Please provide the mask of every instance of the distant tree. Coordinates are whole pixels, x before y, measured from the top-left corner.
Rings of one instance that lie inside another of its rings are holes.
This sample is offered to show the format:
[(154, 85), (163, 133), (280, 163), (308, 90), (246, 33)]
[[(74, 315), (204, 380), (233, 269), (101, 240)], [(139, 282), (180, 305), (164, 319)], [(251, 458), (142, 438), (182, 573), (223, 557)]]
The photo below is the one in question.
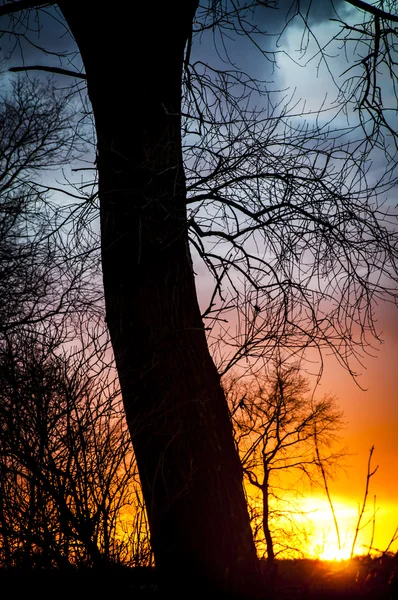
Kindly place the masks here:
[(0, 549), (2, 565), (46, 568), (85, 565), (100, 566), (117, 562), (142, 564), (149, 560), (148, 538), (143, 528), (132, 530), (129, 522), (146, 517), (139, 502), (139, 486), (135, 461), (117, 389), (99, 376), (91, 377), (85, 370), (85, 365), (54, 352), (54, 348), (42, 346), (32, 337), (15, 333), (0, 350)]
[[(320, 463), (324, 473), (329, 473), (337, 467), (345, 452), (334, 447), (343, 424), (342, 416), (333, 397), (327, 396), (317, 401), (311, 394), (308, 380), (302, 376), (298, 365), (289, 365), (277, 360), (270, 372), (258, 373), (244, 379), (230, 378), (225, 381), (226, 394), (229, 402), (235, 438), (249, 490), (252, 485), (260, 493), (261, 501), (260, 516), (262, 535), (257, 535), (257, 542), (265, 543), (267, 559), (271, 564), (277, 555), (285, 550), (294, 550), (293, 532), (298, 529), (291, 498), (295, 496), (301, 478), (312, 484), (318, 482)], [(286, 530), (288, 522), (293, 523), (294, 529)], [(249, 502), (254, 502), (249, 493)]]
[[(63, 222), (65, 216), (61, 212), (61, 207), (52, 202), (48, 190), (48, 180), (54, 167), (58, 168), (79, 155), (80, 144), (71, 146), (76, 134), (72, 105), (67, 94), (55, 88), (50, 81), (45, 82), (22, 77), (13, 82), (12, 89), (1, 98), (0, 109), (0, 337), (19, 327), (34, 327), (38, 324), (62, 319), (83, 304), (87, 304), (87, 297), (83, 292), (82, 281), (88, 282), (91, 270), (89, 260), (75, 259), (76, 245), (69, 240)], [(90, 288), (85, 284), (85, 293)]]

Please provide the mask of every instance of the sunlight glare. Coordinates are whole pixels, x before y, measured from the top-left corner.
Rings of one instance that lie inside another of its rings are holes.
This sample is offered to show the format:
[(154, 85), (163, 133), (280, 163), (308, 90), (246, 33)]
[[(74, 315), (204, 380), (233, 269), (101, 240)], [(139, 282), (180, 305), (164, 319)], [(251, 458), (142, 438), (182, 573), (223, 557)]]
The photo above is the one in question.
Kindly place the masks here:
[(308, 528), (309, 536), (306, 554), (312, 558), (330, 561), (342, 561), (350, 558), (351, 550), (352, 538), (351, 534), (355, 528), (357, 517), (357, 512), (356, 507), (347, 503), (342, 499), (339, 501), (334, 502), (334, 510), (338, 522), (340, 534), (340, 549), (338, 542), (337, 535), (330, 506), (326, 498), (315, 496), (314, 497), (306, 496), (300, 503), (304, 514), (304, 518), (308, 521)]
[(333, 561), (341, 561), (346, 560), (350, 558), (351, 548), (345, 545), (339, 549), (337, 542), (331, 541), (330, 543), (326, 543), (322, 550), (316, 558), (319, 558), (320, 560)]

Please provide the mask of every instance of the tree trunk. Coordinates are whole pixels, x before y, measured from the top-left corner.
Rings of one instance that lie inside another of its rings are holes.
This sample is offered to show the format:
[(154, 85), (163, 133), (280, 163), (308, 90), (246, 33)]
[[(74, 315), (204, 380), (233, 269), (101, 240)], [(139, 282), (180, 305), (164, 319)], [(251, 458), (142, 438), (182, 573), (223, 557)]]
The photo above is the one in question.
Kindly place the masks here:
[(267, 576), (267, 587), (270, 594), (273, 598), (277, 575), (277, 563), (275, 560), (275, 555), (273, 541), (269, 524), (270, 518), (269, 495), (269, 475), (270, 475), (267, 462), (264, 457), (263, 466), (264, 478), (261, 487), (263, 506), (263, 530), (265, 538), (267, 553), (267, 568), (266, 572)]
[(227, 406), (216, 369), (209, 354), (197, 300), (187, 235), (186, 195), (181, 146), (181, 84), (184, 48), (189, 37), (197, 0), (131, 3), (131, 13), (91, 1), (64, 0), (59, 3), (82, 54), (97, 131), (99, 187), (101, 211), (102, 257), (107, 322), (110, 330), (127, 417), (140, 474), (147, 509), (156, 566), (161, 578), (186, 596), (203, 589), (227, 593), (238, 598), (254, 597), (258, 594), (259, 570), (243, 491), (241, 465), (235, 449)]
[(263, 483), (261, 487), (263, 504), (263, 530), (265, 538), (267, 551), (267, 563), (273, 563), (275, 559), (275, 554), (274, 550), (272, 537), (269, 525), (269, 518), (270, 520), (269, 511), (269, 474), (268, 465), (264, 462), (264, 478)]

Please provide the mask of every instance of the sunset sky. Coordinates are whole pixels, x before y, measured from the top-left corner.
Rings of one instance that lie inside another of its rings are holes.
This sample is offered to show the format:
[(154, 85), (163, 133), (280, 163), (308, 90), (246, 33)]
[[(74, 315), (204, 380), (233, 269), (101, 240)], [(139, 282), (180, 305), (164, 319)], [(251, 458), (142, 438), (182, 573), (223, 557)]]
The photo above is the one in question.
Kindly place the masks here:
[[(374, 546), (382, 550), (386, 548), (398, 524), (398, 397), (396, 373), (398, 362), (398, 310), (393, 307), (384, 306), (380, 312), (380, 326), (384, 342), (375, 353), (376, 358), (366, 357), (358, 381), (366, 391), (362, 391), (345, 371), (332, 359), (327, 360), (324, 376), (319, 387), (319, 392), (336, 395), (347, 419), (347, 428), (344, 434), (344, 439), (353, 455), (347, 458), (348, 469), (346, 475), (342, 474), (331, 486), (332, 494), (344, 509), (350, 510), (351, 517), (347, 517), (347, 528), (352, 530), (352, 523), (356, 521), (358, 514), (358, 504), (362, 503), (366, 480), (367, 461), (371, 445), (376, 446), (372, 461), (373, 467), (379, 465), (378, 472), (371, 478), (365, 522), (371, 517), (373, 510), (373, 496), (376, 495), (377, 516)], [(371, 530), (368, 526), (363, 533), (364, 543), (369, 543)], [(397, 541), (392, 549), (398, 549)]]
[[(319, 397), (328, 394), (335, 396), (344, 413), (346, 428), (342, 433), (342, 443), (347, 444), (350, 453), (345, 462), (346, 468), (335, 481), (330, 482), (330, 489), (345, 546), (340, 558), (349, 556), (358, 516), (358, 506), (362, 505), (366, 481), (367, 464), (370, 447), (375, 446), (372, 467), (379, 466), (376, 474), (371, 478), (366, 512), (362, 521), (363, 526), (373, 515), (374, 494), (376, 497), (376, 521), (374, 547), (382, 550), (386, 548), (398, 525), (398, 395), (397, 380), (398, 358), (398, 307), (382, 303), (376, 308), (377, 328), (382, 343), (372, 342), (374, 348), (359, 352), (361, 363), (353, 361), (352, 366), (358, 376), (356, 380), (338, 363), (335, 357), (324, 355), (324, 373), (315, 393)], [(289, 87), (296, 90), (297, 97), (305, 98), (307, 109), (316, 109), (327, 96), (334, 97), (335, 92), (325, 68), (316, 72), (315, 66), (299, 67), (284, 53), (277, 57), (278, 67), (271, 75), (270, 66), (245, 42), (238, 40), (232, 48), (240, 58), (246, 55), (246, 64), (260, 77), (271, 79), (276, 89)], [(336, 539), (330, 507), (321, 489), (309, 491), (303, 498), (303, 507), (308, 513), (308, 529), (312, 534), (307, 551), (310, 555), (325, 558), (338, 558)], [(315, 2), (311, 29), (321, 45), (336, 32), (335, 25), (328, 19), (337, 17), (329, 2)], [(290, 1), (279, 2), (280, 10), (264, 9), (264, 19), (270, 32), (281, 26)], [(294, 26), (286, 30), (280, 47), (292, 54), (300, 48), (302, 30)], [(367, 527), (360, 531), (355, 549), (357, 553), (366, 552), (371, 536), (371, 522)], [(361, 20), (361, 13), (340, 0), (334, 4), (340, 15), (351, 16), (357, 22)], [(341, 58), (330, 65), (337, 76), (346, 69), (345, 58)], [(303, 365), (312, 381), (310, 374), (318, 372), (319, 363), (309, 363)], [(206, 293), (207, 283), (199, 278), (196, 282), (200, 297)], [(392, 191), (388, 200), (393, 208), (397, 208), (397, 194)], [(196, 49), (197, 54), (208, 52), (206, 43)], [(398, 539), (390, 549), (398, 550)], [(307, 357), (312, 360), (315, 356), (310, 352)], [(274, 40), (268, 40), (270, 49)], [(299, 59), (298, 51), (294, 58)]]
[[(342, 446), (347, 446), (348, 453), (334, 480), (328, 482), (340, 532), (342, 548), (338, 553), (337, 540), (331, 510), (323, 487), (300, 487), (300, 499), (294, 498), (296, 506), (307, 515), (298, 518), (309, 535), (308, 542), (301, 548), (308, 556), (328, 559), (349, 558), (360, 508), (363, 504), (370, 447), (375, 447), (372, 459), (372, 470), (378, 466), (376, 474), (371, 478), (366, 507), (355, 549), (356, 554), (367, 553), (372, 533), (372, 520), (374, 509), (374, 495), (376, 495), (376, 523), (373, 547), (382, 550), (386, 549), (398, 525), (398, 396), (396, 384), (396, 372), (398, 361), (398, 308), (386, 304), (380, 311), (379, 324), (383, 343), (374, 344), (373, 356), (363, 356), (362, 365), (357, 364), (357, 376), (356, 380), (339, 364), (334, 356), (324, 355), (324, 370), (320, 383), (316, 386), (316, 377), (320, 363), (310, 360), (302, 364), (303, 372), (314, 387), (317, 399), (327, 395), (335, 396), (337, 405), (344, 413), (345, 428), (340, 432)], [(398, 551), (398, 538), (390, 549)], [(196, 284), (200, 293), (200, 278)], [(311, 360), (315, 356), (308, 352), (308, 356)]]
[[(346, 468), (335, 481), (329, 483), (344, 546), (340, 558), (346, 558), (350, 551), (358, 514), (358, 506), (362, 503), (366, 480), (366, 473), (369, 450), (374, 445), (373, 467), (379, 465), (378, 471), (371, 480), (366, 513), (362, 523), (369, 521), (373, 513), (373, 499), (375, 494), (377, 508), (374, 547), (382, 550), (386, 548), (398, 524), (398, 389), (397, 385), (398, 367), (398, 307), (381, 303), (377, 308), (378, 330), (383, 343), (374, 342), (374, 349), (369, 349), (370, 356), (363, 353), (362, 364), (353, 365), (358, 374), (357, 384), (333, 356), (324, 356), (324, 373), (315, 393), (318, 398), (326, 394), (336, 396), (347, 424), (342, 434), (342, 442), (346, 444), (351, 455), (346, 458)], [(307, 515), (307, 527), (310, 534), (310, 542), (305, 550), (309, 555), (324, 558), (339, 558), (330, 507), (323, 491), (319, 488), (304, 492), (302, 506)], [(272, 73), (273, 87), (278, 90), (288, 86), (296, 89), (297, 97), (306, 97), (306, 108), (317, 108), (328, 92), (333, 93), (324, 70), (315, 75), (315, 67), (300, 68), (282, 53), (278, 58), (278, 69)], [(241, 38), (234, 48), (237, 55), (243, 56), (243, 68), (247, 64), (253, 72), (265, 79), (271, 77), (270, 64)], [(312, 24), (314, 32), (320, 42), (329, 38), (334, 26), (328, 19), (334, 15), (331, 3), (319, 1), (315, 5)], [(290, 0), (282, 0), (279, 10), (266, 9), (264, 13), (269, 30), (274, 31), (282, 26)], [(285, 34), (283, 40), (285, 49), (293, 52), (299, 48), (301, 32), (293, 26)], [(193, 55), (205, 60), (214, 58), (214, 51), (204, 40), (193, 47)], [(51, 59), (34, 49), (25, 50), (25, 64), (37, 63), (48, 64)], [(366, 552), (371, 535), (371, 523), (359, 535), (356, 552)], [(54, 26), (51, 33), (52, 49), (64, 49), (71, 41), (57, 36)], [(197, 289), (201, 302), (207, 292), (207, 283), (198, 266)], [(345, 14), (352, 13), (360, 21), (359, 12), (339, 0), (333, 4)], [(319, 365), (308, 362), (305, 366), (311, 381), (315, 383), (315, 378)], [(48, 28), (43, 27), (41, 42), (45, 47)], [(396, 208), (397, 198), (392, 195), (388, 201)], [(12, 64), (20, 64), (20, 60), (15, 53)], [(398, 539), (390, 549), (398, 551)], [(269, 39), (269, 48), (274, 47), (275, 39)]]
[[(352, 377), (331, 357), (326, 358), (324, 374), (316, 394), (331, 394), (336, 396), (344, 412), (348, 427), (343, 435), (352, 455), (347, 460), (348, 469), (331, 486), (332, 495), (341, 511), (341, 528), (347, 530), (348, 547), (352, 542), (354, 527), (358, 514), (358, 505), (362, 503), (366, 480), (367, 461), (371, 445), (376, 446), (372, 462), (373, 467), (379, 465), (378, 472), (371, 478), (366, 514), (362, 522), (367, 523), (373, 512), (373, 498), (375, 494), (377, 511), (374, 546), (382, 550), (386, 548), (398, 524), (398, 396), (397, 379), (398, 357), (398, 308), (390, 304), (380, 304), (376, 309), (378, 330), (383, 343), (374, 342), (374, 350), (369, 349), (369, 356), (362, 352), (362, 365), (358, 364), (354, 367), (358, 375), (357, 381), (363, 390), (354, 382)], [(309, 102), (317, 102), (329, 87), (322, 71), (314, 86), (313, 72), (307, 71), (307, 75), (300, 70), (290, 68), (285, 60), (284, 78), (300, 90), (311, 89), (311, 93), (307, 95)], [(328, 528), (332, 526), (329, 508), (324, 504), (325, 499), (316, 498), (321, 507), (319, 517), (315, 518), (316, 528), (322, 527), (323, 518), (329, 517)], [(334, 24), (324, 22), (319, 23), (315, 30), (321, 42), (329, 36)], [(369, 544), (371, 533), (370, 524), (360, 535), (355, 551), (361, 552), (361, 542)], [(397, 193), (392, 192), (389, 198), (392, 207), (397, 209)], [(297, 39), (292, 31), (290, 41), (292, 47), (297, 46)], [(349, 9), (358, 22), (361, 16), (353, 9)], [(398, 542), (394, 542), (393, 550), (398, 550)], [(340, 66), (340, 72), (345, 68)], [(334, 540), (332, 528), (331, 536)]]

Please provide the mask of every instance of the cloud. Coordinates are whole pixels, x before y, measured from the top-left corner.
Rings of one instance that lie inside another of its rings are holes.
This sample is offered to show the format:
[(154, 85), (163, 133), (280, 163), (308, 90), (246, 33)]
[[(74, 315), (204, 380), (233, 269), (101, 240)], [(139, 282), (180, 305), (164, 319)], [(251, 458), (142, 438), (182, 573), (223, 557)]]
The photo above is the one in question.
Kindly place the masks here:
[(275, 8), (268, 7), (264, 7), (263, 15), (268, 25), (267, 30), (283, 27), (285, 23), (296, 15), (299, 7), (301, 15), (307, 17), (309, 25), (318, 25), (327, 21), (332, 18), (343, 15), (350, 11), (350, 7), (345, 0), (302, 0), (299, 2), (296, 0), (279, 0)]

